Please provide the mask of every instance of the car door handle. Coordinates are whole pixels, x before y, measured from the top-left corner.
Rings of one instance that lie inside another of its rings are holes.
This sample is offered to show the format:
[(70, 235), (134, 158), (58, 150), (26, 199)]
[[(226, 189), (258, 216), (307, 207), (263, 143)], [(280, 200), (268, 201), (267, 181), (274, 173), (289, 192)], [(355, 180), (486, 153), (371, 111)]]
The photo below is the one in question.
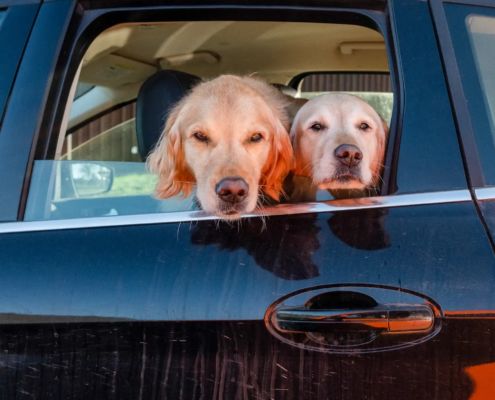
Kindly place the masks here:
[(434, 324), (434, 314), (432, 309), (426, 305), (418, 304), (379, 304), (378, 306), (364, 309), (330, 310), (317, 309), (313, 310), (302, 307), (288, 307), (277, 310), (275, 317), (275, 321), (281, 331), (301, 332), (362, 331), (373, 331), (383, 333), (410, 333), (428, 331)]

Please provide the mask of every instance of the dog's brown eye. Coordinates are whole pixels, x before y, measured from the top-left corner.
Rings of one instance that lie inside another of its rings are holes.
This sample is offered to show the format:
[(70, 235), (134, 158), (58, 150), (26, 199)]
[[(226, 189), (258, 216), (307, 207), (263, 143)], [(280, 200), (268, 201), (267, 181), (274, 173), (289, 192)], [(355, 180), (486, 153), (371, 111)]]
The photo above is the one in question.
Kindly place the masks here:
[(371, 127), (366, 123), (361, 123), (360, 128), (360, 129), (365, 131), (369, 129)]
[(311, 129), (314, 131), (318, 132), (319, 131), (323, 129), (323, 126), (321, 124), (315, 123), (317, 124), (313, 124), (310, 128)]
[(261, 133), (257, 133), (253, 134), (250, 140), (252, 142), (257, 142), (261, 141), (263, 137)]
[(201, 132), (195, 132), (193, 136), (198, 140), (204, 142), (208, 141), (209, 140), (207, 135)]

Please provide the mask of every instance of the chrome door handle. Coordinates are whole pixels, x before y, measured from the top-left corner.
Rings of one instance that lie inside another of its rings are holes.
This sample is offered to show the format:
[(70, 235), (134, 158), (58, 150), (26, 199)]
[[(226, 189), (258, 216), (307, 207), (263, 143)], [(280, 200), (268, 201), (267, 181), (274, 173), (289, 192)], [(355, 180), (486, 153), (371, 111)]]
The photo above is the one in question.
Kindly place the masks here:
[(379, 304), (378, 306), (364, 309), (336, 310), (313, 310), (302, 307), (281, 308), (276, 311), (275, 322), (279, 329), (283, 331), (306, 332), (357, 331), (372, 331), (386, 333), (410, 333), (428, 331), (434, 324), (434, 313), (430, 307), (420, 304)]

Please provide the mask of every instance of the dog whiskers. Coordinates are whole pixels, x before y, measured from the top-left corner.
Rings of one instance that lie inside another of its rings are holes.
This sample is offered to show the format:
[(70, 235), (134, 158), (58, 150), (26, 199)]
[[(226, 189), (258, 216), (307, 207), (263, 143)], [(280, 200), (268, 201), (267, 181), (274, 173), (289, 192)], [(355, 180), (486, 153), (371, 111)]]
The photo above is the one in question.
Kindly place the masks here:
[(260, 189), (259, 191), (259, 199), (258, 197), (256, 208), (255, 206), (254, 212), (258, 214), (262, 223), (262, 227), (261, 231), (262, 231), (267, 228), (266, 227), (266, 221), (267, 215), (265, 207), (263, 205), (263, 200), (265, 196), (261, 191)]
[(315, 167), (313, 162), (311, 162), (305, 166), (300, 172), (299, 174), (302, 175), (302, 174), (306, 168), (311, 167), (310, 170), (310, 175), (312, 175), (314, 171), (314, 167)]

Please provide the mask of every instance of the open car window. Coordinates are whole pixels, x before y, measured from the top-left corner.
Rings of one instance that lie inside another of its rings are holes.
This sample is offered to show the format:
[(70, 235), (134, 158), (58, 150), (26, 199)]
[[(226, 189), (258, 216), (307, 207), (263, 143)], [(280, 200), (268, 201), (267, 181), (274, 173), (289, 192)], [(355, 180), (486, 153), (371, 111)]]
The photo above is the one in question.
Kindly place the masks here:
[[(68, 126), (61, 131), (56, 159), (35, 161), (24, 220), (43, 220), (190, 211), (199, 210), (194, 195), (184, 198), (178, 196), (164, 200), (157, 199), (154, 194), (157, 177), (147, 170), (136, 133), (136, 99), (143, 83), (161, 70), (181, 71), (207, 80), (226, 73), (245, 75), (255, 74), (283, 90), (289, 87), (292, 97), (310, 99), (325, 93), (345, 92), (357, 95), (373, 107), (390, 126), (394, 103), (385, 44), (381, 34), (371, 29), (359, 26), (332, 24), (221, 21), (217, 22), (181, 22), (158, 24), (122, 25), (109, 29), (96, 38), (81, 61), (81, 68), (71, 106), (67, 108)], [(372, 42), (371, 48), (355, 49), (350, 54), (341, 44)], [(328, 190), (319, 190), (316, 195), (316, 201), (328, 201), (334, 198)], [(294, 87), (290, 87), (292, 80), (302, 74), (308, 74)], [(307, 71), (324, 71), (311, 75)], [(167, 118), (163, 114), (163, 126)]]

